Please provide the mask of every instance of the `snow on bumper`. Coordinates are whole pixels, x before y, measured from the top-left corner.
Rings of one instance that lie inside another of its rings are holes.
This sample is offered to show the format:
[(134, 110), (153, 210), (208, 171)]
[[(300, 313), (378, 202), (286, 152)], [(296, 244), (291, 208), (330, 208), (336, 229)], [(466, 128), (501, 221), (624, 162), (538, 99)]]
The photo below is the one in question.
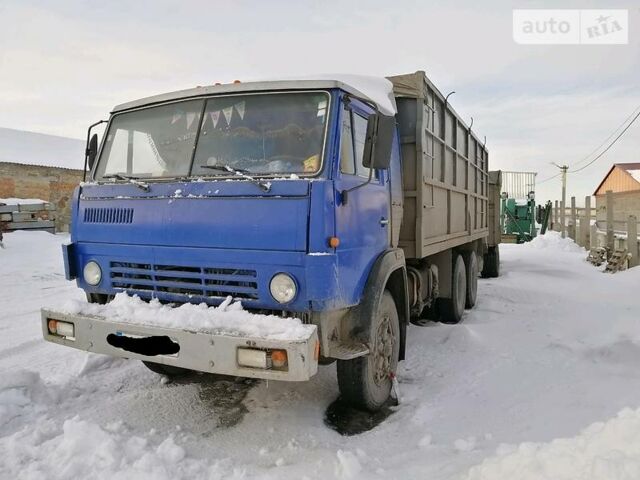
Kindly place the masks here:
[[(316, 328), (309, 329), (309, 334), (303, 338), (288, 340), (243, 336), (221, 333), (212, 333), (111, 321), (103, 316), (78, 313), (66, 313), (43, 309), (41, 315), (44, 340), (90, 352), (131, 359), (135, 359), (210, 373), (288, 381), (306, 381), (317, 373), (319, 343)], [(238, 352), (244, 348), (260, 351), (287, 350), (287, 367), (282, 369), (249, 367), (238, 364)], [(51, 334), (48, 325), (50, 320), (73, 323), (73, 337)], [(154, 349), (164, 351), (159, 355)]]

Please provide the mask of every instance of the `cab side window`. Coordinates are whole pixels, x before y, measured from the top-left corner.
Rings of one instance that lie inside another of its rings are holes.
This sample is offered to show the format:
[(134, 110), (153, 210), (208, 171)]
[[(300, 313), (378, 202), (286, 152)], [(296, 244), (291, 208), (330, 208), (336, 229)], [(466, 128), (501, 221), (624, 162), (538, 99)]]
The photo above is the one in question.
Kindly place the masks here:
[[(369, 168), (363, 165), (363, 157), (366, 138), (367, 126), (367, 119), (361, 115), (344, 106), (342, 114), (342, 124), (340, 154), (340, 170), (342, 174), (357, 175), (365, 178), (369, 178)], [(374, 172), (376, 178), (378, 178), (378, 172)]]
[(355, 175), (353, 139), (351, 121), (351, 113), (349, 109), (343, 107), (342, 118), (341, 143), (340, 148), (340, 172), (346, 174)]
[(355, 155), (356, 175), (368, 178), (369, 176), (369, 168), (363, 165), (363, 157), (367, 128), (367, 119), (354, 112), (352, 113), (353, 129), (353, 134), (355, 150)]

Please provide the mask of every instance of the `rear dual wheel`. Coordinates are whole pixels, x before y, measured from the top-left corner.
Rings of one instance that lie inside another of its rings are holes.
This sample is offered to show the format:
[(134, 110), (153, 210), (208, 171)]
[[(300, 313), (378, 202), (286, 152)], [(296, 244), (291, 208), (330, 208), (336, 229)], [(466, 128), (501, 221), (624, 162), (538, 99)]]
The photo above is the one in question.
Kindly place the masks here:
[(438, 303), (440, 314), (440, 318), (441, 322), (449, 324), (456, 324), (461, 322), (467, 300), (467, 273), (464, 261), (462, 255), (454, 253), (452, 272), (451, 291), (451, 298), (438, 298)]
[(484, 261), (482, 271), (482, 278), (495, 278), (499, 276), (500, 266), (500, 262), (499, 247), (497, 244), (496, 246), (490, 247), (487, 252), (484, 256)]
[(468, 309), (474, 308), (477, 297), (479, 268), (478, 259), (475, 251), (465, 252), (464, 257), (467, 285), (465, 307)]

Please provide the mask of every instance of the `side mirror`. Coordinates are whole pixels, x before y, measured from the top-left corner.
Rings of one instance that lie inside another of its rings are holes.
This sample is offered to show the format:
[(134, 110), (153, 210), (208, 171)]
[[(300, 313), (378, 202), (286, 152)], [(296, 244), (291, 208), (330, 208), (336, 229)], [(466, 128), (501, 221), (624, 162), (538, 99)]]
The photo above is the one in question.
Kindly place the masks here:
[(93, 166), (95, 162), (98, 151), (98, 138), (97, 134), (93, 134), (88, 144), (86, 152), (89, 170), (92, 170)]
[(380, 113), (376, 113), (369, 116), (368, 120), (365, 144), (364, 148), (363, 163), (365, 167), (376, 169), (387, 169), (390, 164), (391, 151), (395, 132), (395, 117), (384, 115)]

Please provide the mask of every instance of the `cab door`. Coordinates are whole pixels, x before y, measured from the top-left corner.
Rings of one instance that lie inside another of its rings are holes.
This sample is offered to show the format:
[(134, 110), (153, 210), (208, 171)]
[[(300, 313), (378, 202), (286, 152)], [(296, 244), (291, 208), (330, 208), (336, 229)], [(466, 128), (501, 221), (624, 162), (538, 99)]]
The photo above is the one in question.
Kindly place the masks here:
[[(342, 103), (341, 119), (339, 162), (335, 178), (336, 234), (341, 243), (336, 250), (338, 265), (338, 279), (344, 303), (351, 305), (359, 303), (366, 280), (373, 264), (379, 255), (388, 248), (390, 241), (390, 201), (389, 178), (387, 170), (373, 170), (371, 181), (367, 184), (371, 170), (363, 165), (363, 157), (368, 117), (373, 112), (369, 107), (354, 99)], [(343, 200), (343, 191), (348, 191), (346, 204)]]

